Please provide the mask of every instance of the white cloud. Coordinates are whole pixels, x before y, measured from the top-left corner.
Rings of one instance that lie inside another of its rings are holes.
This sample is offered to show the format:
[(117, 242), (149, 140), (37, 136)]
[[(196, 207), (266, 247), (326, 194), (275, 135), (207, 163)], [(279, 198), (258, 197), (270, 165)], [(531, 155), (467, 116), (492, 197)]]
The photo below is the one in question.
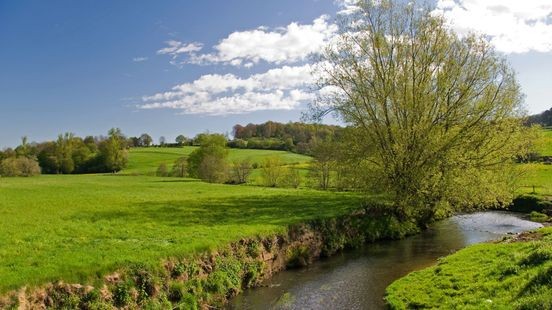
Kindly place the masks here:
[(494, 45), (498, 51), (506, 53), (523, 53), (531, 51), (544, 52), (552, 52), (552, 0), (529, 0), (525, 1), (515, 0), (438, 0), (435, 13), (443, 15), (449, 22), (454, 30), (462, 36), (472, 31), (488, 36), (490, 43)]
[(305, 90), (315, 82), (311, 74), (312, 67), (308, 64), (300, 66), (284, 66), (280, 68), (275, 68), (259, 74), (254, 74), (247, 78), (241, 78), (233, 74), (210, 74), (204, 75), (192, 82), (175, 86), (169, 91), (142, 97), (143, 103), (137, 106), (142, 109), (175, 109), (180, 110), (185, 114), (204, 114), (215, 115), (244, 113), (262, 110), (288, 110), (296, 108), (303, 102), (314, 99), (315, 95)]
[(135, 57), (131, 60), (134, 62), (143, 62), (148, 60), (148, 57)]
[(359, 10), (359, 8), (357, 4), (359, 0), (335, 0), (334, 2), (340, 9), (337, 13), (343, 15), (348, 15), (354, 13)]
[(181, 54), (192, 54), (199, 51), (203, 48), (203, 44), (196, 42), (189, 43), (187, 44), (179, 41), (173, 40), (165, 42), (168, 46), (157, 51), (157, 54), (167, 54), (176, 57)]
[(158, 54), (168, 54), (175, 57), (181, 54), (188, 54), (187, 58), (177, 64), (189, 63), (202, 64), (222, 63), (237, 66), (251, 67), (260, 61), (277, 64), (288, 63), (294, 63), (306, 60), (309, 56), (320, 52), (329, 40), (337, 34), (338, 26), (329, 21), (330, 17), (326, 15), (322, 15), (310, 24), (289, 23), (289, 25), (271, 30), (265, 27), (261, 27), (251, 30), (233, 32), (213, 47), (213, 52), (209, 53), (197, 54), (203, 46), (199, 43), (191, 43), (186, 45), (178, 41), (167, 41), (168, 46), (158, 51)]

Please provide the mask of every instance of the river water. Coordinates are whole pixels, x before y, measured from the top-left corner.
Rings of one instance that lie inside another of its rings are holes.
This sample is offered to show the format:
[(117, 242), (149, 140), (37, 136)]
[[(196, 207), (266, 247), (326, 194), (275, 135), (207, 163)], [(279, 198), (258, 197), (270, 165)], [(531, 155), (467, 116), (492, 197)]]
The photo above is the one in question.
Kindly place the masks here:
[(261, 287), (248, 290), (234, 298), (229, 305), (229, 309), (380, 309), (384, 307), (383, 297), (386, 287), (395, 280), (413, 271), (435, 264), (437, 259), (450, 254), (471, 244), (498, 239), (509, 233), (516, 233), (543, 227), (540, 224), (525, 220), (515, 213), (492, 211), (454, 216), (439, 222), (420, 234), (396, 241), (387, 241), (369, 244), (359, 250), (347, 251), (317, 262), (307, 268), (282, 271), (265, 283), (266, 287)]

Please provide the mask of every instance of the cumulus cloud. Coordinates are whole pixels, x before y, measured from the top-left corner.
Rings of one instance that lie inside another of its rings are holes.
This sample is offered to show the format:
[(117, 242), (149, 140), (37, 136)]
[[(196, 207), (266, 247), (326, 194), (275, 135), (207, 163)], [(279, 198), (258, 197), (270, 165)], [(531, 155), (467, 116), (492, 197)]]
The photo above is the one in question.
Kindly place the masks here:
[(310, 55), (320, 52), (328, 41), (336, 34), (338, 27), (330, 21), (330, 16), (322, 15), (309, 24), (300, 24), (293, 22), (286, 26), (270, 30), (266, 27), (261, 27), (251, 30), (233, 32), (214, 46), (211, 53), (198, 54), (202, 47), (199, 43), (184, 44), (177, 41), (167, 41), (168, 46), (158, 51), (158, 54), (168, 54), (175, 57), (181, 54), (188, 54), (186, 58), (179, 63), (209, 64), (220, 63), (236, 66), (250, 67), (261, 61), (275, 64), (292, 63), (306, 60)]
[(252, 75), (246, 78), (241, 78), (233, 74), (210, 74), (204, 75), (192, 82), (174, 86), (171, 90), (143, 97), (142, 102), (138, 107), (142, 109), (176, 109), (185, 114), (199, 114), (218, 115), (244, 113), (262, 110), (288, 110), (297, 108), (303, 102), (314, 99), (316, 95), (306, 90), (315, 82), (311, 74), (312, 67), (309, 63), (301, 66), (287, 66), (271, 69), (263, 73)]
[(438, 0), (435, 13), (443, 15), (448, 21), (453, 29), (462, 36), (472, 31), (487, 36), (491, 44), (495, 46), (497, 50), (506, 53), (522, 53), (531, 51), (552, 52), (552, 0), (532, 0), (528, 1), (512, 0)]

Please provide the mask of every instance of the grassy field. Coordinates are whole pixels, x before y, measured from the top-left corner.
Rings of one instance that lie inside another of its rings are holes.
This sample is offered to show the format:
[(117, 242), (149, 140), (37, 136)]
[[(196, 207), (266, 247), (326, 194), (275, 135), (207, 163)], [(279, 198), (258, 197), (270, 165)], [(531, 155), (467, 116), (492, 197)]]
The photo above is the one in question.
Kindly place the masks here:
[(536, 235), (538, 240), (523, 242), (486, 243), (471, 246), (439, 261), (437, 265), (421, 271), (414, 272), (390, 285), (387, 290), (388, 295), (386, 298), (393, 309), (418, 309), (422, 308), (467, 309), (552, 309), (552, 228), (548, 227), (540, 230)]
[[(180, 148), (132, 148), (129, 153), (129, 160), (127, 168), (121, 172), (124, 174), (136, 174), (153, 175), (160, 164), (164, 163), (170, 168), (177, 158), (189, 155), (196, 147), (187, 146)], [(262, 164), (264, 158), (273, 156), (279, 157), (283, 164), (300, 164), (308, 162), (312, 159), (307, 156), (284, 151), (264, 150), (240, 149), (229, 149), (228, 161), (231, 162), (235, 160), (248, 160), (252, 163)]]
[(520, 187), (519, 192), (522, 193), (530, 193), (534, 192), (539, 195), (552, 197), (552, 165), (545, 165), (541, 163), (535, 163), (533, 164), (523, 164), (522, 169), (524, 170), (524, 174), (521, 179), (519, 183)]
[(536, 148), (537, 146), (537, 151), (540, 155), (545, 156), (552, 156), (552, 129), (546, 129), (544, 130), (543, 130), (541, 138), (537, 143)]
[(170, 256), (186, 256), (219, 246), (246, 236), (262, 235), (282, 231), (290, 224), (312, 218), (334, 216), (358, 207), (360, 200), (357, 196), (306, 190), (295, 190), (208, 184), (189, 179), (164, 178), (144, 176), (92, 175), (43, 176), (33, 178), (4, 178), (0, 180), (0, 279), (0, 292), (26, 285), (38, 284), (51, 280), (82, 281), (99, 276), (129, 262), (140, 262), (148, 264), (158, 264), (161, 259)]

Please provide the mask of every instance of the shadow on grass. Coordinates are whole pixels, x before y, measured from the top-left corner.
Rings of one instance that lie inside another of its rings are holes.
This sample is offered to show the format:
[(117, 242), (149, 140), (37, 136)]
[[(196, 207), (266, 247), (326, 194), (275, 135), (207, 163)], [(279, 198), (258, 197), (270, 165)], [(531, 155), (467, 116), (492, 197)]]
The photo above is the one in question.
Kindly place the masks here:
[(198, 180), (194, 179), (180, 179), (174, 178), (176, 179), (172, 179), (168, 180), (166, 179), (151, 181), (153, 183), (192, 183), (196, 182), (195, 183), (199, 182)]
[(230, 197), (217, 199), (209, 198), (202, 200), (189, 200), (155, 201), (132, 204), (129, 209), (123, 210), (102, 211), (80, 214), (73, 219), (94, 222), (101, 220), (131, 222), (152, 222), (168, 226), (201, 225), (209, 226), (226, 225), (252, 225), (259, 224), (286, 225), (310, 219), (333, 216), (346, 213), (361, 206), (359, 198), (349, 195), (330, 195), (323, 193), (310, 193), (304, 196), (287, 195), (275, 196), (249, 196), (241, 198)]

